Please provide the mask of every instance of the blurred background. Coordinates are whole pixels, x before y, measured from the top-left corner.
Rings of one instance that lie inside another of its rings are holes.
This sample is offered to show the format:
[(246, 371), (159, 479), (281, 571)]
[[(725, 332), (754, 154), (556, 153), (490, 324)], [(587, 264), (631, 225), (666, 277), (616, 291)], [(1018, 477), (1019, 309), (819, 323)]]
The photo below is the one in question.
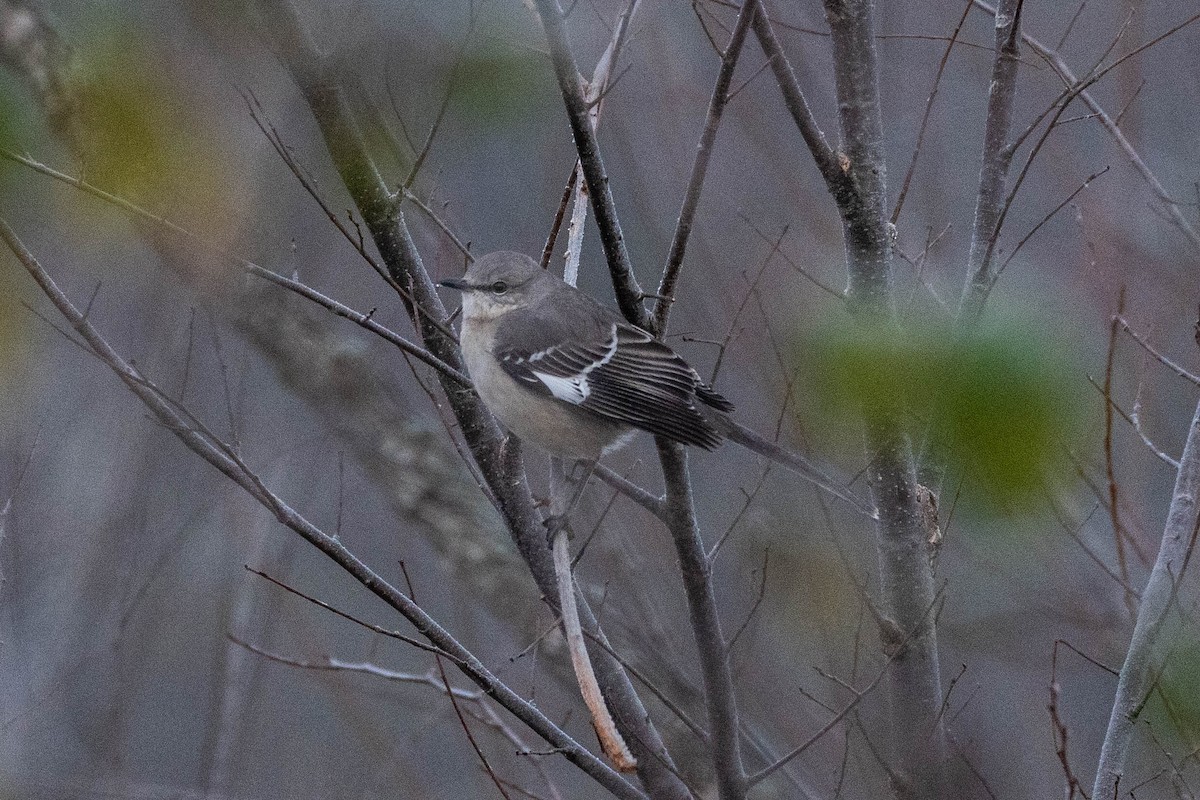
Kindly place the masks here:
[[(1006, 266), (971, 349), (952, 349), (948, 332), (965, 277), (992, 54), (993, 18), (972, 10), (949, 56), (896, 232), (895, 293), (909, 335), (902, 343), (865, 340), (849, 326), (839, 217), (753, 40), (743, 52), (692, 236), (669, 341), (738, 406), (743, 422), (805, 452), (865, 493), (857, 401), (868, 393), (905, 399), (912, 434), (931, 485), (940, 486), (939, 633), (956, 780), (964, 797), (1061, 797), (1066, 782), (1048, 709), (1054, 679), (1070, 768), (1089, 786), (1109, 712), (1136, 600), (1157, 549), (1175, 475), (1119, 412), (1106, 426), (1103, 386), (1165, 454), (1178, 458), (1197, 391), (1119, 332), (1109, 362), (1111, 319), (1124, 292), (1127, 320), (1159, 350), (1196, 373), (1200, 250), (1082, 103), (1064, 113), (1017, 192), (997, 253)], [(246, 572), (248, 564), (368, 621), (407, 632), (406, 624), (158, 426), (107, 369), (54, 330), (62, 321), (7, 250), (0, 270), (0, 797), (495, 797), (425, 653), (357, 627)], [(550, 615), (447, 433), (429, 371), (356, 328), (78, 190), (8, 160), (0, 161), (0, 213), (112, 345), (235, 445), (271, 488), (396, 583), (404, 564), (419, 601), (505, 680), (586, 744), (594, 742)], [(259, 126), (271, 127), (340, 221), (351, 207), (305, 103), (242, 2), (5, 2), (0, 20), (30, 12), (54, 34), (83, 110), (56, 107), (6, 31), (0, 83), (0, 144), (133, 200), (220, 248), (313, 286), (405, 335), (412, 333), (397, 299), (304, 190)], [(573, 165), (574, 149), (537, 17), (520, 2), (302, 2), (302, 17), (344, 81), (389, 183), (404, 181), (444, 104), (445, 111), (412, 189), (471, 249), (541, 252)], [(824, 672), (863, 687), (883, 664), (867, 593), (875, 591), (874, 531), (799, 479), (728, 446), (691, 459), (705, 541), (728, 535), (713, 575), (733, 656), (753, 769), (807, 739), (851, 696)], [(600, 139), (627, 241), (643, 286), (658, 285), (719, 60), (704, 30), (723, 44), (737, 11), (722, 1), (642, 3), (604, 108)], [(580, 577), (617, 645), (669, 695), (702, 718), (698, 670), (670, 539), (650, 514), (598, 484), (579, 510)], [(1191, 225), (1200, 227), (1200, 26), (1189, 26), (1111, 72), (1092, 90)], [(1125, 783), (1141, 797), (1192, 796), (1200, 736), (1200, 652), (1192, 581), (1182, 580), (1166, 658)], [(940, 1), (877, 9), (891, 204), (909, 167), (933, 78), (964, 5)], [(1191, 2), (1090, 0), (1083, 5), (1027, 4), (1024, 27), (1083, 76), (1107, 51), (1126, 53), (1188, 18)], [(882, 693), (755, 792), (757, 797), (878, 797), (888, 784), (873, 735), (882, 721)], [(514, 720), (479, 713), (471, 728), (499, 774), (540, 798), (604, 796), (561, 758), (513, 754), (542, 745)], [(826, 136), (837, 139), (828, 32), (819, 3), (766, 3)], [(567, 22), (582, 72), (589, 75), (625, 2), (579, 0)], [(1061, 92), (1060, 78), (1027, 48), (1022, 51), (1014, 131), (1023, 131)], [(406, 215), (433, 278), (459, 274), (463, 260), (436, 225), (408, 204)], [(710, 792), (700, 746), (659, 704), (646, 700), (700, 794)], [(612, 459), (613, 468), (659, 493), (653, 445), (645, 438)], [(580, 286), (612, 302), (594, 226), (586, 237)], [(544, 459), (529, 453), (531, 480), (544, 485)], [(1015, 176), (1041, 130), (1017, 153)]]

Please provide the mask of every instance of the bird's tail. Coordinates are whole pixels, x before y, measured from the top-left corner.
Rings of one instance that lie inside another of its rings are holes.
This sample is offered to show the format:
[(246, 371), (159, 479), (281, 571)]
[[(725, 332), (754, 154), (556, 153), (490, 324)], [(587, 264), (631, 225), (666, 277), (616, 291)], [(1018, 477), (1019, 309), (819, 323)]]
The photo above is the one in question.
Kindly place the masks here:
[(788, 469), (828, 493), (844, 501), (858, 511), (873, 519), (878, 519), (878, 513), (872, 504), (860, 498), (801, 456), (777, 445), (723, 414), (713, 414), (710, 420), (728, 439)]

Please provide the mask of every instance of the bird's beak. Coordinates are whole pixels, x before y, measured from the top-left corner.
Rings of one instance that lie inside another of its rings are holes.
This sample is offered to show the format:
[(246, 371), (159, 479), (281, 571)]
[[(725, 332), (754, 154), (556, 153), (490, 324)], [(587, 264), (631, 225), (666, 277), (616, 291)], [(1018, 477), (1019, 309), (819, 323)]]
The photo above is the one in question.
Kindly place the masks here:
[(451, 278), (440, 281), (437, 285), (443, 287), (454, 289), (461, 291), (466, 291), (471, 288), (467, 281), (461, 278)]

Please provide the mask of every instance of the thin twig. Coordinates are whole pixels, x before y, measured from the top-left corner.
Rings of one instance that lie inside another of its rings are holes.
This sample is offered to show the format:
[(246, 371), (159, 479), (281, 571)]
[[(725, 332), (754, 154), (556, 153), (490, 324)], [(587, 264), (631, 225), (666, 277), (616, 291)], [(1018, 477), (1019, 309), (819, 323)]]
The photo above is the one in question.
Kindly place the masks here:
[(722, 54), (720, 66), (714, 85), (683, 198), (682, 204), (657, 293), (659, 297), (653, 313), (651, 331), (660, 337), (665, 334), (688, 242), (700, 200), (704, 182), (722, 116), (729, 99), (729, 89), (750, 24), (756, 12), (756, 0), (745, 0), (727, 46)]
[[(1178, 204), (1170, 195), (1133, 144), (1124, 134), (1116, 120), (1107, 113), (1085, 86), (1078, 94), (1079, 99), (1095, 114), (1097, 119), (1144, 180), (1154, 194), (1164, 205), (1171, 221), (1190, 241), (1195, 248), (1200, 249), (1200, 231), (1185, 217)], [(1049, 64), (1067, 86), (1078, 86), (1080, 82), (1060, 54), (1026, 33), (1021, 35), (1026, 44)], [(1156, 44), (1196, 20), (1198, 16), (1193, 16), (1153, 40), (1150, 44)], [(983, 0), (973, 0), (976, 6), (994, 15), (995, 8)]]
[(1191, 372), (1154, 348), (1145, 336), (1136, 331), (1124, 317), (1120, 317), (1118, 321), (1122, 329), (1133, 338), (1135, 342), (1160, 363), (1182, 378), (1200, 387), (1200, 377)]
[[(1124, 314), (1126, 293), (1123, 285), (1119, 293), (1117, 314), (1112, 317), (1108, 341), (1103, 388), (1103, 393), (1106, 400), (1105, 407), (1105, 433), (1104, 438), (1105, 468), (1108, 486), (1109, 500), (1108, 504), (1120, 575), (1124, 585), (1128, 585), (1130, 581), (1129, 572), (1125, 549), (1126, 532), (1120, 518), (1119, 486), (1115, 472), (1115, 461), (1112, 441), (1113, 419), (1112, 389), (1116, 344), (1118, 332), (1118, 319)], [(1134, 608), (1132, 593), (1127, 590), (1125, 596), (1126, 605), (1132, 614)]]
[(894, 206), (890, 219), (891, 225), (897, 223), (915, 171), (934, 103), (940, 88), (940, 84), (946, 65), (972, 5), (971, 0), (968, 0), (947, 44), (936, 70), (932, 88), (926, 102), (913, 153)]
[[(747, 777), (747, 785), (753, 787), (808, 749), (817, 741), (822, 738), (856, 708), (879, 684), (888, 672), (896, 656), (903, 651), (903, 646), (890, 653), (873, 679), (861, 691), (847, 684), (842, 683), (853, 695), (852, 699), (845, 705), (819, 730), (798, 746), (780, 758), (775, 763)], [(916, 631), (911, 631), (901, 639), (901, 644), (907, 643)], [(931, 605), (927, 612), (931, 613), (935, 607)]]
[(765, 599), (766, 593), (770, 550), (768, 548), (764, 550), (762, 565), (758, 570), (760, 578), (758, 590), (754, 601), (745, 618), (730, 638), (727, 647), (732, 652), (741, 635), (748, 627), (757, 613)]
[(1090, 175), (1069, 195), (1053, 209), (1045, 215), (1031, 229), (1016, 245), (1005, 260), (997, 270), (991, 280), (993, 285), (997, 281), (1009, 264), (1016, 256), (1027, 242), (1037, 233), (1040, 228), (1052, 219), (1064, 208), (1071, 203), (1079, 194), (1090, 186), (1091, 182), (1104, 175), (1110, 170), (1111, 166), (1105, 166), (1104, 168)]

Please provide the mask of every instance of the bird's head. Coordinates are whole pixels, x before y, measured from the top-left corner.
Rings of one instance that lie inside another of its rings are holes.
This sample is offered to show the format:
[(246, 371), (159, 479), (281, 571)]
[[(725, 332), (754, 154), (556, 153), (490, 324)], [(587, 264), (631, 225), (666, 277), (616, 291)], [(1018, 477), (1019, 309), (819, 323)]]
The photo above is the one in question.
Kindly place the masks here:
[(465, 318), (480, 320), (494, 319), (516, 308), (525, 306), (553, 290), (558, 279), (525, 254), (507, 251), (500, 251), (485, 255), (475, 260), (461, 278), (443, 280), (437, 285), (458, 290), (463, 293), (463, 312)]

